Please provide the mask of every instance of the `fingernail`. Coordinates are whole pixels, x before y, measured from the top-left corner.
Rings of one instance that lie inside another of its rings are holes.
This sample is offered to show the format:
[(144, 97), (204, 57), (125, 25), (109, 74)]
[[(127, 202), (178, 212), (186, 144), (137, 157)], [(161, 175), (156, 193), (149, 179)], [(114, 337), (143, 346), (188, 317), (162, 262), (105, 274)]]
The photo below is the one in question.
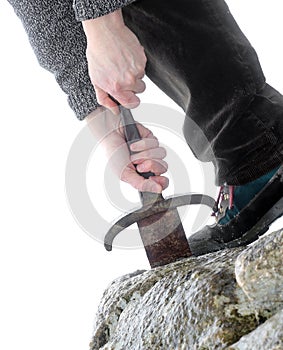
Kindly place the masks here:
[(138, 166), (138, 170), (140, 171), (144, 171), (145, 169), (144, 165), (142, 164)]

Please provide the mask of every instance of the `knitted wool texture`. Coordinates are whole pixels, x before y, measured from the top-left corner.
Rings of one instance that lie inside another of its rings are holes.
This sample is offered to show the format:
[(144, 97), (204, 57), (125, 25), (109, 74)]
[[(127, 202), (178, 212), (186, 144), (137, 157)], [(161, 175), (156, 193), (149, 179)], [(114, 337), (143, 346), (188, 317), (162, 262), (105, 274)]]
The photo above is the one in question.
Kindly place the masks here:
[(52, 73), (62, 90), (67, 94), (68, 102), (70, 106), (79, 120), (83, 120), (86, 116), (99, 106), (94, 89), (89, 78), (87, 61), (85, 53), (86, 49), (86, 38), (80, 21), (98, 17), (107, 14), (133, 2), (135, 0), (73, 0), (32, 0), (8, 0), (14, 9), (15, 13), (21, 20), (29, 38), (30, 43), (36, 55), (38, 61), (41, 66)]

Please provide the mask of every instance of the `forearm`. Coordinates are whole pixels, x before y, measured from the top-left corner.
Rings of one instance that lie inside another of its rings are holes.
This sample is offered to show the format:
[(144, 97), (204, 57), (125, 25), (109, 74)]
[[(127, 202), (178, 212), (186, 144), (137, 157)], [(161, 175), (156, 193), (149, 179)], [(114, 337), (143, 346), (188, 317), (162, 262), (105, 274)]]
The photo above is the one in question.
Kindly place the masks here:
[(22, 22), (27, 33), (32, 47), (41, 66), (49, 71), (55, 76), (56, 80), (63, 91), (67, 94), (69, 104), (76, 115), (78, 119), (82, 120), (98, 106), (96, 95), (88, 75), (88, 68), (85, 54), (86, 48), (86, 44), (85, 35), (81, 23), (75, 20), (72, 4), (69, 0), (51, 0), (47, 1), (27, 0), (8, 0), (13, 7), (15, 12)]
[(98, 107), (87, 116), (85, 120), (93, 135), (99, 143), (103, 145), (106, 141), (106, 137), (109, 137), (112, 132), (119, 130), (120, 122), (120, 118), (112, 113), (112, 112), (104, 107)]
[(137, 0), (73, 0), (73, 6), (75, 13), (77, 21), (84, 21), (89, 19), (93, 19), (99, 17), (109, 14)]
[(90, 19), (82, 21), (83, 28), (86, 35), (88, 41), (99, 39), (101, 40), (101, 35), (106, 35), (109, 31), (113, 33), (113, 31), (119, 31), (119, 30), (124, 24), (121, 8), (117, 10), (108, 14), (104, 16), (93, 19)]

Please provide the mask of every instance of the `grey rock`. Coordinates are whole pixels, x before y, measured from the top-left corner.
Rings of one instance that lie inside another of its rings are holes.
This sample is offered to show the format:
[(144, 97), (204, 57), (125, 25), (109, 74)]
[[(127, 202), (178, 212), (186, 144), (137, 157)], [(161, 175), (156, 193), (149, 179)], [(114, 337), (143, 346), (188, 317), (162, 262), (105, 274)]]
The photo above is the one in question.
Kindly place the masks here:
[(279, 231), (266, 236), (263, 241), (259, 241), (255, 244), (245, 249), (237, 258), (235, 264), (235, 268), (236, 278), (239, 285), (251, 301), (253, 302), (254, 309), (261, 308), (262, 303), (272, 314), (280, 309), (283, 302), (283, 231)]
[[(161, 267), (147, 271), (141, 271), (119, 278), (112, 282), (105, 292), (99, 306), (95, 322), (93, 338), (90, 346), (91, 350), (101, 349), (146, 350), (189, 350), (210, 350), (225, 349), (229, 346), (238, 346), (244, 335), (250, 334), (262, 324), (269, 319), (283, 308), (282, 291), (282, 253), (283, 233), (279, 231), (263, 237), (249, 247), (232, 249), (197, 257), (193, 257)], [(249, 349), (258, 349), (257, 346)], [(276, 331), (279, 337), (281, 333)]]
[(227, 348), (227, 350), (249, 350), (253, 349), (260, 350), (283, 350), (283, 309), (276, 314), (261, 325), (256, 329), (247, 335), (242, 337), (238, 342)]

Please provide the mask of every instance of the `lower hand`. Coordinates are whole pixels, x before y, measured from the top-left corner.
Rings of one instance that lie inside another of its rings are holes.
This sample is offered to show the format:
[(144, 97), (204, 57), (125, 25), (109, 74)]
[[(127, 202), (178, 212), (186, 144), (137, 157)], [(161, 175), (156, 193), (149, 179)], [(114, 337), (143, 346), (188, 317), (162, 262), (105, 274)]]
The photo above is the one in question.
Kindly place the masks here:
[[(89, 115), (86, 119), (90, 128), (94, 135), (102, 145), (113, 169), (117, 176), (123, 181), (129, 184), (138, 190), (142, 192), (146, 191), (160, 193), (167, 187), (169, 182), (167, 177), (160, 175), (167, 171), (168, 166), (164, 159), (166, 155), (165, 149), (159, 146), (158, 139), (154, 136), (152, 132), (141, 124), (137, 123), (138, 129), (142, 139), (136, 142), (131, 145), (131, 150), (137, 153), (130, 156), (127, 144), (126, 144), (119, 116), (113, 114), (110, 110), (103, 108), (99, 108)], [(153, 172), (157, 176), (153, 176), (148, 179), (144, 179), (143, 176), (139, 175), (136, 170), (134, 164), (136, 165), (139, 172)]]

